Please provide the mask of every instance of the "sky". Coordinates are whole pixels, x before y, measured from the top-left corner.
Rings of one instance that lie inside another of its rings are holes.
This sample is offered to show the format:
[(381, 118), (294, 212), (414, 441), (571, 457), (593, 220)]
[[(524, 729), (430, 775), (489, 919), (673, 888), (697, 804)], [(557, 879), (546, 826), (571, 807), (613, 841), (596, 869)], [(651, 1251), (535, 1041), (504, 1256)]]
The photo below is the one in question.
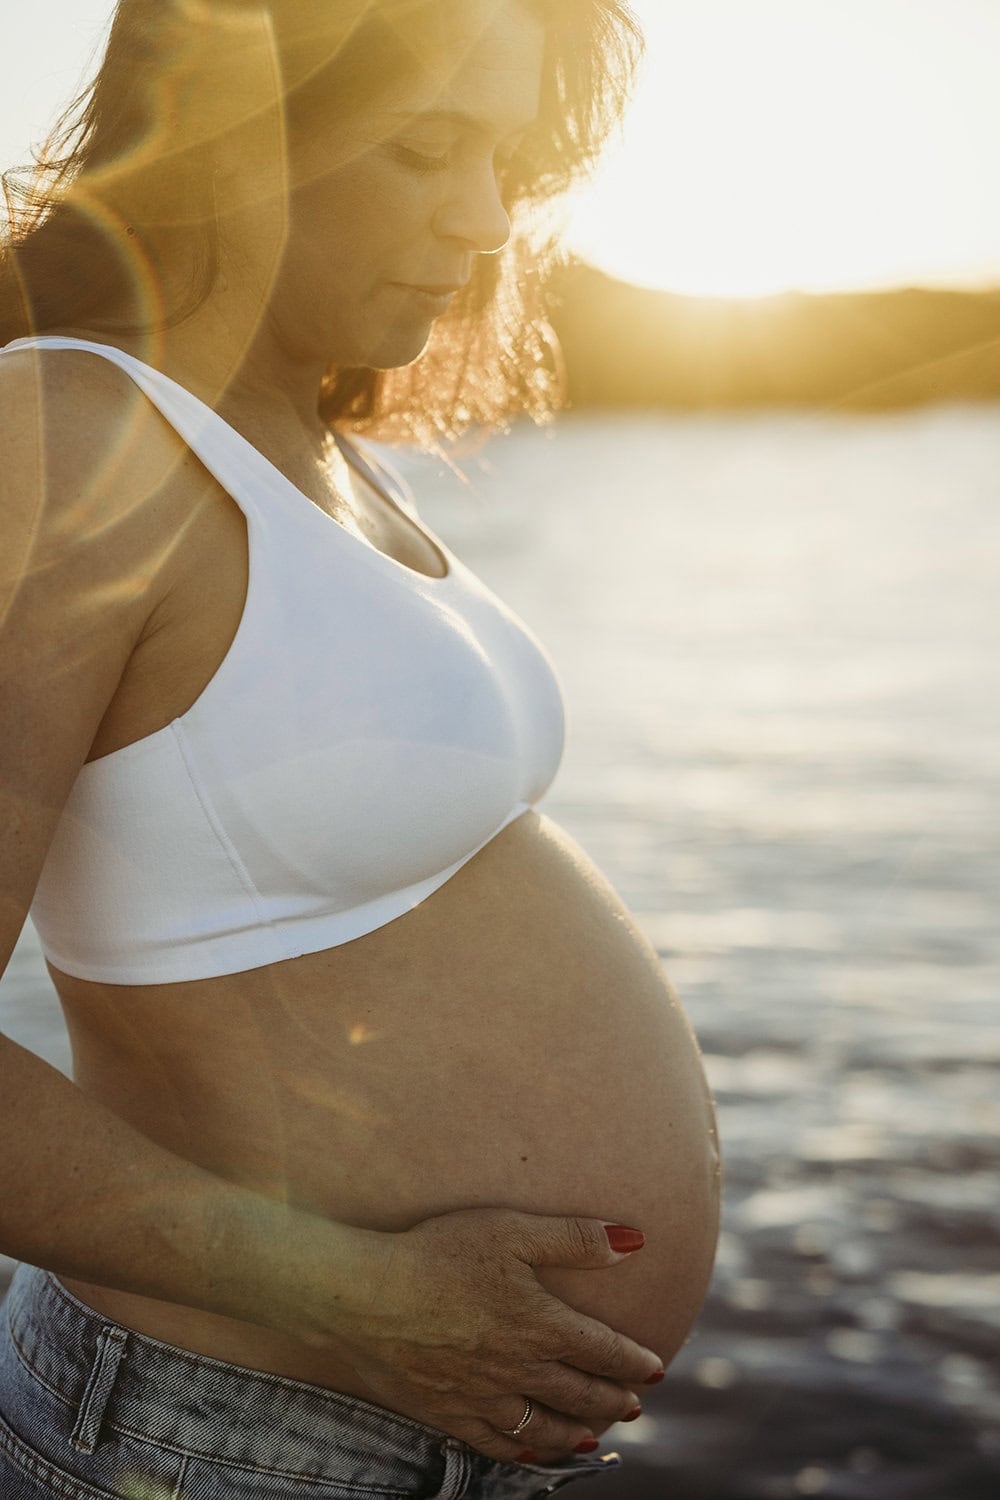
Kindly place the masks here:
[[(649, 41), (646, 63), (632, 109), (596, 180), (571, 206), (567, 235), (574, 251), (621, 279), (690, 294), (755, 296), (781, 291), (873, 290), (901, 285), (1000, 286), (1000, 193), (994, 185), (1000, 136), (1000, 0), (632, 0)], [(111, 0), (34, 0), (0, 20), (0, 44), (8, 63), (0, 104), (0, 164), (23, 161), (61, 105), (76, 91), (111, 16)]]

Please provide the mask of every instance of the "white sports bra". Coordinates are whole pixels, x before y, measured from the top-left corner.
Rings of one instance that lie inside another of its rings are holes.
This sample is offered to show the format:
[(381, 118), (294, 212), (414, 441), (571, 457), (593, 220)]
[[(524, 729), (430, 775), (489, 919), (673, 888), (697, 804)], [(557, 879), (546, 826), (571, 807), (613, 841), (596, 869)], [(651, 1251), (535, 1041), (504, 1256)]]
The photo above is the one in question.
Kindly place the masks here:
[[(82, 767), (58, 822), (30, 912), (50, 963), (73, 976), (110, 983), (152, 985), (235, 973), (346, 943), (390, 922), (425, 899), (544, 794), (557, 770), (563, 746), (563, 705), (550, 661), (529, 631), (437, 538), (424, 531), (448, 565), (444, 578), (420, 574), (359, 539), (313, 503), (217, 414), (175, 382), (114, 347), (65, 336), (16, 340), (5, 348), (86, 349), (126, 371), (240, 507), (248, 522), (249, 578), (242, 618), (225, 658), (194, 704), (166, 727)], [(371, 475), (373, 470), (343, 441), (346, 456)]]

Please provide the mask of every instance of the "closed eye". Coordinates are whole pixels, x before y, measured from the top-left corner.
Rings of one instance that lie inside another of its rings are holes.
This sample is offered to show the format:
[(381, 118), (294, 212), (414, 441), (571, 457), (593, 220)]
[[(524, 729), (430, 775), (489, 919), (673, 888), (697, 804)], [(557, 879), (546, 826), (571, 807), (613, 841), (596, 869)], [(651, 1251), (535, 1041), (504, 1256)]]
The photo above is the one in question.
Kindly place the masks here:
[(420, 152), (396, 142), (393, 147), (394, 156), (403, 164), (419, 171), (428, 172), (441, 171), (446, 169), (450, 161), (449, 153), (438, 155)]

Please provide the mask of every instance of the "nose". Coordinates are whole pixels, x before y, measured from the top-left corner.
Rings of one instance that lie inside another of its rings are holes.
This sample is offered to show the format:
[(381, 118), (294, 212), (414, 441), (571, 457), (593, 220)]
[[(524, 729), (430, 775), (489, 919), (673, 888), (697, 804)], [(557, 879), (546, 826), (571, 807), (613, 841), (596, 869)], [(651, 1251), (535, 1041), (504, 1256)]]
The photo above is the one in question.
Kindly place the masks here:
[(464, 175), (444, 202), (439, 205), (435, 213), (432, 227), (437, 237), (460, 240), (478, 253), (496, 253), (506, 245), (510, 237), (510, 220), (502, 201), (495, 170), (492, 162)]

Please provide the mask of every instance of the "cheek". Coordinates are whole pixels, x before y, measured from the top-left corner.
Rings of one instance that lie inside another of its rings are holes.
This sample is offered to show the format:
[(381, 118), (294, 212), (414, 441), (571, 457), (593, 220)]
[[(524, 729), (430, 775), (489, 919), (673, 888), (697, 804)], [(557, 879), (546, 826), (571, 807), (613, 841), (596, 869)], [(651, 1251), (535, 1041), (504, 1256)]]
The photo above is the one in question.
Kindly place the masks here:
[(344, 169), (320, 179), (295, 193), (293, 212), (295, 225), (310, 238), (320, 238), (339, 252), (358, 257), (360, 270), (367, 257), (383, 257), (425, 235), (433, 219), (439, 188), (394, 167), (366, 165), (365, 169)]

